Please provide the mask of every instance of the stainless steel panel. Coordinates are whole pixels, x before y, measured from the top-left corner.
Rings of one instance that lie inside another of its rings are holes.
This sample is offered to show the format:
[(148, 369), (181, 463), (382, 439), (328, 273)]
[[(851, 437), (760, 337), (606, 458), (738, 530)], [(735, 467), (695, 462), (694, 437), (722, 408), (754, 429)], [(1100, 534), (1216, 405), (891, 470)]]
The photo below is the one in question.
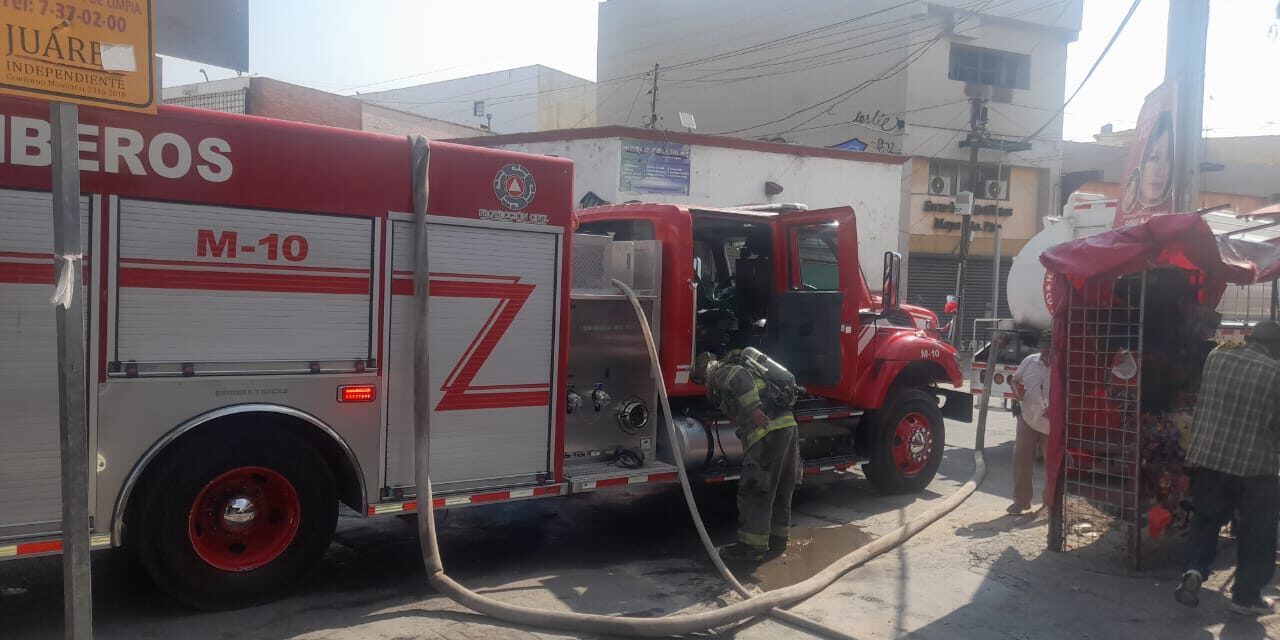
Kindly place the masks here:
[[(646, 462), (654, 460), (658, 418), (656, 384), (650, 373), (649, 357), (633, 307), (625, 298), (575, 295), (571, 303), (570, 322), (570, 352), (568, 368), (568, 382), (570, 390), (582, 397), (582, 405), (567, 415), (564, 452), (566, 469), (572, 465), (601, 462), (613, 456), (622, 448), (642, 453)], [(623, 430), (618, 414), (628, 401), (641, 401), (649, 409), (649, 420), (643, 428)], [(655, 300), (641, 301), (648, 317), (654, 318)], [(592, 396), (597, 390), (609, 395), (606, 402), (594, 402)]]
[[(167, 433), (191, 419), (227, 406), (243, 404), (272, 404), (299, 410), (311, 415), (330, 427), (354, 454), (364, 475), (367, 502), (377, 500), (377, 471), (380, 405), (376, 403), (337, 403), (337, 386), (356, 384), (377, 384), (375, 374), (346, 375), (268, 376), (112, 379), (99, 386), (99, 451), (101, 465), (97, 474), (99, 488), (95, 503), (96, 523), (111, 522), (116, 501), (127, 477), (144, 454)], [(105, 525), (99, 523), (98, 530), (105, 530)]]
[(654, 296), (658, 294), (660, 267), (660, 245), (655, 241), (614, 241), (606, 236), (578, 234), (574, 236), (574, 252), (572, 273), (574, 294), (615, 294), (619, 292), (612, 284), (612, 279), (618, 279), (634, 289), (639, 296)]

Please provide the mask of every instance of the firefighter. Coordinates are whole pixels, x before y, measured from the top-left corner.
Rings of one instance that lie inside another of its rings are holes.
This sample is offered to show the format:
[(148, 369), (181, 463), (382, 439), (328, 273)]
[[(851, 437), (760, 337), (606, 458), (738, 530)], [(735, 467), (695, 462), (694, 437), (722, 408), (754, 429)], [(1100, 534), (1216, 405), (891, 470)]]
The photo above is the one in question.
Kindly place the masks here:
[(733, 562), (759, 562), (770, 556), (782, 555), (788, 543), (793, 489), (800, 482), (802, 470), (799, 459), (797, 422), (792, 412), (794, 394), (787, 400), (778, 400), (779, 394), (768, 392), (766, 377), (744, 363), (741, 352), (733, 351), (719, 362), (712, 353), (702, 353), (697, 357), (693, 374), (694, 381), (705, 384), (708, 399), (733, 421), (745, 452), (737, 494), (739, 525), (736, 542), (719, 548), (722, 560)]

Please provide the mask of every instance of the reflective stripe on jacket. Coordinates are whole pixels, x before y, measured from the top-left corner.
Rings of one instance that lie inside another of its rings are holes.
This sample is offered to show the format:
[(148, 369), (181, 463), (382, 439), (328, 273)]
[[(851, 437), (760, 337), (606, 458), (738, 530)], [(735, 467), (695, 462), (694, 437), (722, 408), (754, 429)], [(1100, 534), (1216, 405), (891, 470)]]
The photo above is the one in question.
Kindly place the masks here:
[(772, 431), (798, 426), (790, 409), (772, 417), (769, 424), (764, 427), (755, 427), (750, 419), (755, 411), (764, 409), (759, 393), (765, 388), (766, 382), (752, 374), (749, 370), (740, 365), (728, 363), (716, 368), (708, 382), (708, 390), (712, 400), (739, 427), (739, 434), (743, 441), (745, 450), (749, 449)]

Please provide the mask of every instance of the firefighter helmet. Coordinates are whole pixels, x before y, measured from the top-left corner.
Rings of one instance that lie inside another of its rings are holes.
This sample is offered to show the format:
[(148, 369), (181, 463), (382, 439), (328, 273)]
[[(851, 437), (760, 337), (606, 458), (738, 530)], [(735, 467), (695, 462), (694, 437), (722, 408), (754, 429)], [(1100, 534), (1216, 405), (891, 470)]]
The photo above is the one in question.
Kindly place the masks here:
[(705, 384), (710, 374), (719, 363), (713, 353), (709, 352), (702, 352), (697, 355), (690, 377), (693, 382), (700, 384)]

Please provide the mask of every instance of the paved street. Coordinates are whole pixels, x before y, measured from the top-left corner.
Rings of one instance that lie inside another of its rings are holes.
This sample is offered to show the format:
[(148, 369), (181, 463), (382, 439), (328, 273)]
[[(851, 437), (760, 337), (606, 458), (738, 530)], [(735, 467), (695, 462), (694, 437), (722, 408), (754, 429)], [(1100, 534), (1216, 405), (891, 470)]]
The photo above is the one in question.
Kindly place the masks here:
[[(1199, 610), (1179, 608), (1170, 598), (1178, 568), (1168, 559), (1142, 575), (1126, 571), (1117, 550), (1098, 547), (1062, 555), (1044, 552), (1046, 525), (1042, 518), (1006, 516), (1013, 431), (1008, 413), (994, 413), (988, 435), (990, 475), (980, 491), (958, 511), (900, 549), (859, 568), (795, 611), (866, 638), (988, 639), (1145, 638), (1280, 638), (1280, 617), (1255, 621), (1232, 616), (1218, 593), (1230, 572), (1216, 574)], [(712, 606), (735, 599), (703, 558), (677, 489), (669, 487), (455, 511), (443, 518), (441, 546), (448, 571), (464, 584), (502, 600), (555, 609), (648, 616)], [(562, 638), (569, 636), (517, 628), (481, 618), (433, 594), (424, 581), (412, 523), (396, 519), (371, 522), (344, 517), (336, 541), (321, 566), (293, 595), (273, 604), (234, 612), (195, 613), (170, 604), (119, 551), (94, 555), (97, 637), (108, 639), (157, 638), (191, 640), (235, 639)], [(859, 475), (808, 484), (797, 494), (796, 549), (748, 578), (768, 589), (792, 583), (935, 503), (965, 481), (972, 471), (973, 426), (948, 424), (948, 449), (940, 474), (927, 493), (913, 498), (876, 496)], [(23, 639), (61, 637), (60, 569), (57, 557), (0, 564), (0, 637)], [(714, 537), (727, 540), (733, 532), (733, 491), (720, 488), (699, 494)], [(808, 636), (763, 620), (714, 636), (750, 640)], [(1233, 545), (1223, 544), (1223, 557), (1234, 556)]]

